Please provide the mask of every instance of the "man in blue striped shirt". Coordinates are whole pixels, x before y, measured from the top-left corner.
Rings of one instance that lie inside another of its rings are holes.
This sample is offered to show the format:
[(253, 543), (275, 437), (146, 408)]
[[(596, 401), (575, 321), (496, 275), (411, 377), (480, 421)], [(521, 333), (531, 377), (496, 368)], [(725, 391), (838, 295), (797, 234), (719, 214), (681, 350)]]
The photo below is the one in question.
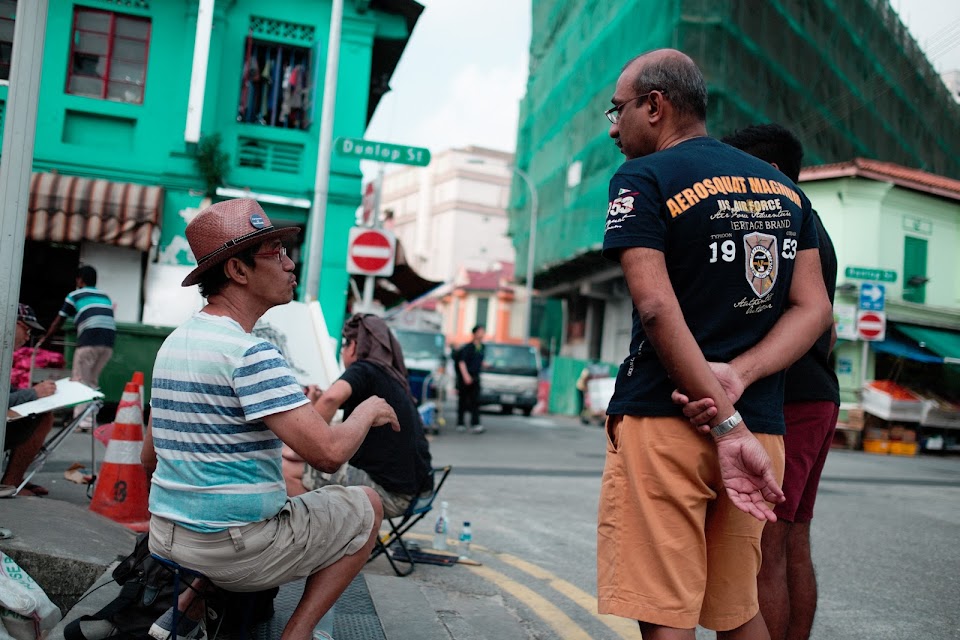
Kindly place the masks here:
[[(186, 235), (199, 266), (183, 281), (183, 287), (198, 284), (207, 305), (166, 339), (157, 355), (152, 381), (151, 418), (143, 453), (144, 466), (152, 471), (150, 550), (203, 574), (213, 583), (231, 591), (260, 591), (306, 576), (305, 592), (281, 638), (313, 638), (316, 624), (366, 562), (375, 543), (382, 517), (381, 501), (373, 489), (365, 487), (327, 487), (288, 499), (281, 469), (281, 448), (285, 442), (311, 465), (332, 473), (355, 454), (372, 426), (400, 429), (394, 410), (378, 396), (362, 403), (344, 423), (333, 428), (315, 411), (277, 347), (251, 333), (256, 321), (269, 309), (292, 301), (296, 285), (293, 263), (281, 241), (298, 233), (298, 228), (274, 228), (256, 200), (244, 199), (219, 202), (204, 210), (188, 225)], [(186, 611), (178, 637), (203, 638), (202, 607), (191, 605), (193, 590), (181, 597), (180, 608)], [(151, 627), (150, 636), (165, 640), (172, 630), (172, 610)]]
[[(74, 318), (77, 332), (77, 341), (73, 357), (71, 379), (79, 381), (95, 389), (99, 389), (99, 376), (112, 356), (116, 331), (113, 304), (109, 296), (103, 291), (97, 288), (97, 272), (91, 265), (79, 265), (76, 276), (76, 289), (67, 295), (59, 312), (38, 345), (46, 342), (48, 338), (56, 333), (67, 318)], [(74, 408), (74, 417), (80, 416), (87, 405), (81, 405)], [(92, 417), (89, 423), (80, 426), (89, 429), (92, 425)]]

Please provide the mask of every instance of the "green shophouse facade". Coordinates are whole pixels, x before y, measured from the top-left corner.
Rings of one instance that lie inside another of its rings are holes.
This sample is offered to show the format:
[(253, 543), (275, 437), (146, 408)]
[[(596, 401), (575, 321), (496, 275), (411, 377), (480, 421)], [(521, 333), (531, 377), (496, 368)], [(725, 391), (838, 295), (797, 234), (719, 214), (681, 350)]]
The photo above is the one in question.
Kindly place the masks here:
[[(189, 103), (199, 0), (49, 0), (40, 92), (22, 296), (36, 306), (43, 321), (49, 321), (71, 285), (78, 259), (99, 268), (100, 286), (112, 294), (120, 323), (173, 326), (201, 305), (197, 291), (179, 288), (179, 282), (195, 264), (184, 235), (187, 222), (208, 202), (246, 194), (259, 200), (275, 225), (299, 225), (305, 230), (289, 250), (301, 270), (305, 263), (310, 229), (308, 219), (315, 179), (331, 4), (330, 0), (215, 0), (200, 125), (201, 141), (217, 134), (228, 159), (214, 194), (197, 163), (197, 145), (185, 136)], [(345, 0), (333, 136), (362, 137), (423, 7), (412, 0)], [(346, 239), (360, 201), (361, 177), (358, 160), (333, 157), (318, 296), (332, 334), (342, 325), (348, 280), (345, 268)], [(5, 79), (15, 12), (15, 0), (0, 0), (0, 73)], [(105, 231), (119, 215), (132, 233), (115, 234)], [(0, 84), (0, 109), (5, 104), (8, 87)]]

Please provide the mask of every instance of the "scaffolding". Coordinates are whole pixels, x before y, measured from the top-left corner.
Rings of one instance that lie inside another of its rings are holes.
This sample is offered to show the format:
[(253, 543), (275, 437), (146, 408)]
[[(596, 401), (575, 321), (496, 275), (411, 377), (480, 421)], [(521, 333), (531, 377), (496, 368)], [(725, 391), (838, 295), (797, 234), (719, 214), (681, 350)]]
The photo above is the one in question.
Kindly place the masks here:
[[(529, 75), (526, 95), (521, 104), (517, 148), (517, 165), (531, 176), (540, 196), (534, 278), (537, 288), (550, 289), (608, 267), (599, 258), (609, 179), (624, 159), (608, 136), (608, 122), (603, 118), (623, 63), (643, 51), (673, 46), (691, 55), (703, 71), (709, 91), (708, 132), (720, 136), (752, 123), (779, 122), (794, 130), (805, 145), (805, 165), (845, 161), (858, 157), (873, 158), (960, 179), (960, 107), (886, 0), (770, 0), (763, 2), (740, 0), (533, 0)], [(516, 181), (511, 192), (509, 231), (517, 253), (517, 273), (525, 273), (529, 227), (527, 189)]]

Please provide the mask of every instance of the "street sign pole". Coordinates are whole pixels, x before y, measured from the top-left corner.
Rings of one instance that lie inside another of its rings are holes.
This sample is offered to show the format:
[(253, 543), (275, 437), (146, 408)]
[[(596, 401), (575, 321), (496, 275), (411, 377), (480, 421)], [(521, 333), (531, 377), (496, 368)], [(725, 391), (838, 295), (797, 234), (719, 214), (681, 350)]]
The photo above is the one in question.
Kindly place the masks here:
[(860, 366), (861, 378), (861, 394), (863, 386), (867, 383), (867, 371), (869, 355), (869, 345), (868, 341), (864, 340), (862, 341), (861, 360)]
[[(380, 210), (385, 169), (385, 165), (382, 161), (378, 167), (372, 214), (371, 218), (372, 224), (372, 228), (377, 229), (382, 228), (382, 223), (380, 217)], [(374, 313), (373, 302), (375, 287), (376, 276), (369, 275), (365, 277), (363, 295), (360, 312), (365, 313)]]
[[(9, 389), (14, 348), (17, 308), (21, 279), (35, 138), (37, 126), (37, 110), (48, 8), (47, 0), (17, 2), (5, 121), (0, 168), (0, 324), (0, 389)], [(0, 415), (6, 416), (9, 400), (5, 391), (0, 396)], [(7, 425), (7, 420), (0, 420), (0, 442), (4, 441)]]
[(314, 196), (309, 218), (310, 238), (305, 282), (301, 297), (302, 301), (308, 302), (319, 298), (319, 281), (322, 260), (326, 212), (328, 204), (328, 195), (332, 152), (334, 115), (336, 104), (337, 85), (344, 0), (332, 0), (332, 7), (323, 93), (320, 131), (314, 189)]

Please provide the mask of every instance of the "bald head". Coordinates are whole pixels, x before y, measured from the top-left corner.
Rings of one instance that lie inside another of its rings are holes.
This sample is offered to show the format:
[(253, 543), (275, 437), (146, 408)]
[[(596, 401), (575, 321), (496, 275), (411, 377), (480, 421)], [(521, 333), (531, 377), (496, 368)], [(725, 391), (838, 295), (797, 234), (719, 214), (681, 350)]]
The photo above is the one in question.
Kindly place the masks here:
[(707, 92), (702, 74), (697, 66), (689, 56), (675, 49), (658, 49), (633, 58), (623, 67), (623, 72), (633, 74), (632, 85), (638, 96), (653, 90), (658, 90), (664, 93), (678, 116), (693, 119), (701, 123), (706, 122)]

